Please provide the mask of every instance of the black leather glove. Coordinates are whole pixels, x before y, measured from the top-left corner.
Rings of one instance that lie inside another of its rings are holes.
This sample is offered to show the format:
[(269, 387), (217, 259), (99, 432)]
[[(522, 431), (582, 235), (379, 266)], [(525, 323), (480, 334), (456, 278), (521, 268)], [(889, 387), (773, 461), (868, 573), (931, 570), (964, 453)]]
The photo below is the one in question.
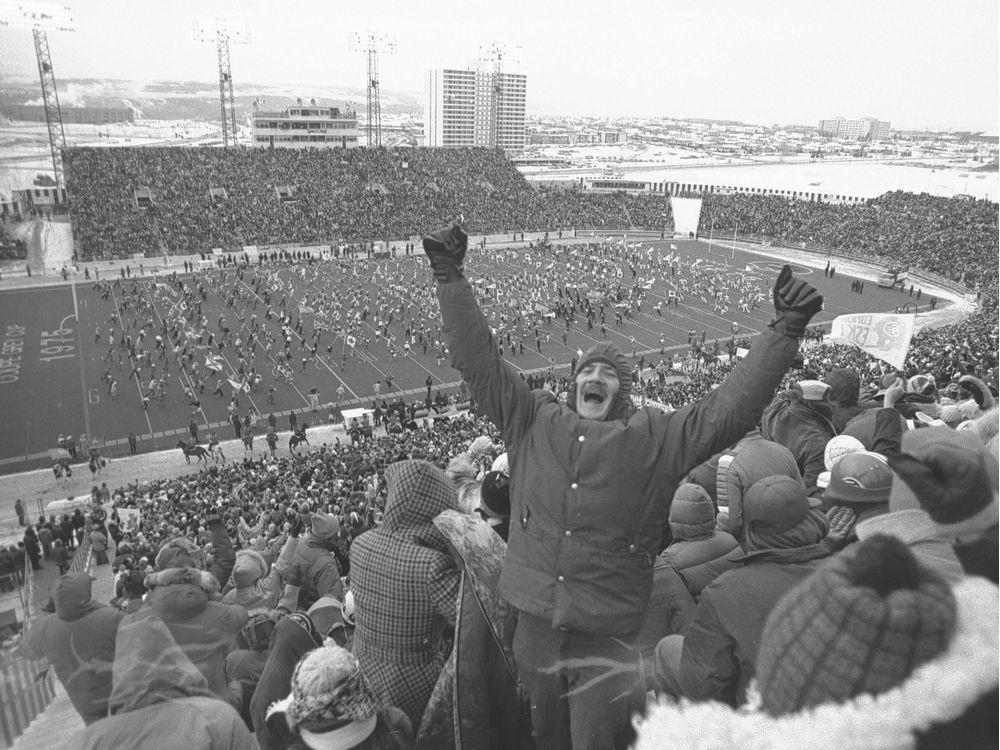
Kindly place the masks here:
[(439, 283), (447, 283), (463, 278), (463, 262), (468, 246), (468, 236), (457, 223), (449, 226), (423, 238), (422, 242), (424, 250), (430, 261), (434, 277)]
[(776, 317), (769, 325), (777, 332), (795, 338), (802, 337), (811, 319), (823, 307), (823, 297), (811, 284), (793, 276), (790, 265), (785, 264), (776, 281), (773, 291), (773, 295)]

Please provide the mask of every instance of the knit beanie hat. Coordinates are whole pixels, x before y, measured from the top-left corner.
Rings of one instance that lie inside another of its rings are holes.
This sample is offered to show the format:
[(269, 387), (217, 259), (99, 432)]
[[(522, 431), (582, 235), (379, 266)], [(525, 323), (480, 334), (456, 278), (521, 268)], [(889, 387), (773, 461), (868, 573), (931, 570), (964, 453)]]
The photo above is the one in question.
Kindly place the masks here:
[(335, 516), (318, 511), (312, 515), (312, 534), (317, 537), (328, 540), (334, 539), (337, 535), (340, 526), (339, 519)]
[(764, 711), (775, 717), (826, 703), (839, 703), (860, 694), (878, 695), (902, 683), (916, 668), (938, 656), (948, 645), (955, 625), (955, 602), (947, 582), (936, 573), (920, 567), (910, 550), (897, 538), (877, 534), (839, 556), (789, 591), (772, 610), (764, 627), (756, 667)]
[(830, 504), (845, 503), (863, 503), (868, 504), (887, 503), (893, 483), (893, 473), (888, 464), (885, 457), (877, 453), (861, 451), (846, 455), (832, 467), (829, 485), (824, 493), (824, 500)]
[(295, 669), (291, 679), (291, 692), (286, 698), (270, 705), (267, 714), (269, 720), (275, 713), (284, 713), (286, 722), (292, 731), (298, 731), (309, 746), (316, 747), (312, 740), (317, 740), (325, 746), (338, 747), (354, 747), (370, 736), (376, 727), (378, 707), (376, 700), (355, 656), (339, 646), (331, 645), (312, 650), (302, 657)]
[(830, 471), (836, 463), (845, 456), (851, 453), (865, 451), (866, 449), (863, 443), (855, 437), (848, 435), (837, 435), (828, 441), (824, 453), (824, 464), (827, 471)]
[(482, 505), (488, 516), (496, 518), (508, 518), (510, 514), (509, 478), (500, 471), (490, 471), (484, 477), (480, 490)]
[(267, 574), (268, 566), (264, 558), (259, 552), (252, 550), (239, 550), (236, 554), (236, 559), (232, 574), (233, 581), (236, 588), (245, 588), (251, 586), (258, 580)]
[[(578, 363), (574, 376), (583, 370), (586, 366), (595, 362), (603, 362), (615, 368), (619, 379), (619, 390), (616, 396), (616, 402), (608, 413), (608, 419), (615, 419), (625, 416), (628, 412), (631, 405), (630, 396), (632, 379), (631, 370), (625, 357), (614, 345), (606, 342), (598, 342), (587, 350)], [(575, 411), (576, 390), (574, 386), (570, 391), (568, 402)]]
[(964, 528), (987, 528), (997, 524), (998, 510), (997, 502), (1000, 467), (977, 436), (969, 431), (955, 431), (945, 427), (931, 427), (908, 432), (903, 436), (901, 452), (889, 460), (898, 477), (892, 488), (895, 504), (912, 507), (913, 502), (907, 495), (914, 497), (919, 504), (937, 523), (951, 526), (957, 532)]
[(205, 569), (204, 554), (198, 546), (184, 537), (176, 537), (164, 543), (158, 552), (155, 559), (155, 567), (159, 570), (174, 568), (186, 568)]
[(698, 484), (687, 483), (678, 486), (671, 503), (668, 520), (673, 537), (676, 541), (696, 540), (710, 537), (715, 529), (716, 512), (708, 492)]
[(937, 391), (934, 377), (930, 375), (915, 375), (906, 382), (906, 392), (929, 397), (934, 395)]

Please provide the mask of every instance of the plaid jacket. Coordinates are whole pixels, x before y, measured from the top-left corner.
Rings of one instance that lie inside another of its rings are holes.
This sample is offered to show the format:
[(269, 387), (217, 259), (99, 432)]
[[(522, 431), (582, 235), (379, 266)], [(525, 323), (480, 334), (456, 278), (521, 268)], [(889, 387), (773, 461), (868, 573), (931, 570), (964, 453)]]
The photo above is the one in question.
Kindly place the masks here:
[(388, 704), (402, 709), (416, 728), (446, 657), (446, 632), (454, 625), (460, 572), (446, 549), (446, 541), (431, 521), (443, 510), (457, 510), (456, 489), (444, 472), (426, 461), (407, 460), (390, 465), (386, 471), (388, 493), (383, 524), (357, 537), (351, 548), (351, 586), (355, 600), (356, 629), (352, 648), (377, 695)]

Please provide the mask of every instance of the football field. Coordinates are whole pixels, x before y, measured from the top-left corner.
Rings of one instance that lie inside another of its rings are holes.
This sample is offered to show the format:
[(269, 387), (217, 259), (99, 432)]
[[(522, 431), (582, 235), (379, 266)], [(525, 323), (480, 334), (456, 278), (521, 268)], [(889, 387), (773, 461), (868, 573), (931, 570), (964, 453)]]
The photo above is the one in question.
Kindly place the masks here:
[[(108, 361), (109, 335), (121, 336), (120, 320), (132, 336), (145, 327), (147, 348), (164, 323), (178, 320), (178, 286), (166, 277), (152, 278), (119, 280), (105, 295), (90, 282), (0, 292), (0, 473), (49, 466), (60, 434), (89, 435), (111, 457), (128, 453), (127, 435), (134, 431), (141, 451), (169, 448), (186, 437), (192, 418), (203, 434), (214, 428), (224, 440), (235, 436), (226, 411), (234, 385), (240, 386), (235, 350), (188, 338), (203, 372), (209, 361), (220, 369), (224, 395), (214, 395), (215, 375), (202, 393), (189, 375), (182, 374), (172, 354), (152, 357), (159, 370), (168, 369), (166, 393), (143, 406), (148, 367), (136, 379), (127, 351), (119, 368), (116, 344)], [(199, 299), (207, 330), (247, 338), (254, 320), (277, 341), (269, 350), (261, 346), (245, 363), (262, 376), (259, 384), (238, 396), (241, 417), (252, 406), (264, 416), (274, 412), (280, 429), (287, 429), (289, 412), (296, 411), (300, 424), (327, 420), (326, 405), (342, 396), (342, 407), (371, 406), (373, 398), (422, 402), (427, 392), (456, 393), (460, 378), (433, 344), (441, 336), (427, 259), (420, 256), (352, 261), (341, 259), (305, 265), (245, 269), (241, 279), (232, 268), (179, 276), (188, 290), (200, 283)], [(710, 253), (704, 241), (642, 242), (605, 264), (602, 272), (619, 276), (624, 288), (632, 287), (635, 258), (651, 261), (638, 278), (646, 292), (640, 309), (618, 321), (613, 301), (608, 299), (605, 333), (578, 314), (568, 328), (562, 318), (542, 315), (558, 299), (552, 278), (570, 279), (587, 261), (584, 250), (549, 256), (525, 249), (492, 252), (470, 249), (465, 269), (497, 331), (515, 330), (513, 352), (503, 336), (504, 358), (518, 370), (529, 374), (568, 364), (578, 350), (605, 339), (655, 365), (662, 349), (677, 354), (686, 350), (689, 332), (728, 342), (735, 322), (743, 336), (759, 332), (772, 317), (770, 289), (781, 266), (780, 260), (737, 250)], [(758, 308), (744, 312), (734, 303), (724, 310), (693, 293), (676, 305), (666, 305), (671, 279), (651, 272), (652, 260), (665, 255), (696, 263), (700, 274), (722, 278), (736, 275), (757, 285), (766, 297)], [(814, 323), (825, 323), (847, 312), (890, 311), (909, 298), (866, 281), (864, 295), (851, 293), (851, 277), (793, 264), (793, 269), (820, 289), (827, 302)], [(283, 338), (280, 314), (289, 315), (290, 360), (284, 372), (276, 365)], [(500, 325), (505, 308), (528, 307), (520, 324)], [(196, 391), (196, 407), (184, 393), (184, 386)], [(323, 408), (312, 413), (311, 390)], [(118, 382), (113, 396), (105, 372)], [(532, 285), (548, 287), (543, 291), (527, 292)], [(306, 350), (315, 342), (317, 357)], [(425, 352), (418, 333), (429, 343)]]

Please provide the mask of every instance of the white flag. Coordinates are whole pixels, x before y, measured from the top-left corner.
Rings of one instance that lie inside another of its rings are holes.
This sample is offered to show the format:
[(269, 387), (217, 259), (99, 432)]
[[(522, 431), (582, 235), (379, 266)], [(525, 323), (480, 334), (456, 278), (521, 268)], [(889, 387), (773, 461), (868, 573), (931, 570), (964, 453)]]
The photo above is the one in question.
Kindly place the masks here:
[(674, 244), (670, 244), (670, 249), (673, 251), (677, 251), (678, 249), (678, 247)]
[(853, 345), (898, 369), (902, 369), (914, 330), (916, 316), (912, 314), (895, 314), (864, 313), (839, 316), (833, 320), (828, 340)]

